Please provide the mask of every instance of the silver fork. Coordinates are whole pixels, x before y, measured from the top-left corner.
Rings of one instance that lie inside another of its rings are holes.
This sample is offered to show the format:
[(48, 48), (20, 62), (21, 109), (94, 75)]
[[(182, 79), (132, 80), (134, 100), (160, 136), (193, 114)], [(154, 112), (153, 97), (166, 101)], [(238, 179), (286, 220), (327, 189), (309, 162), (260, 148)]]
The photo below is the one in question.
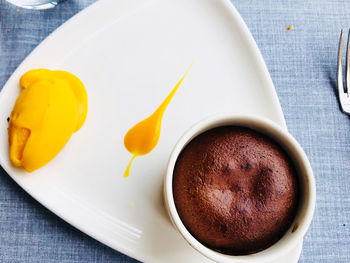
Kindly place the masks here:
[[(344, 32), (345, 31), (341, 30), (338, 53), (338, 82), (337, 80), (338, 86), (338, 92), (340, 105), (343, 112), (350, 115), (350, 99), (349, 95), (350, 83), (350, 50), (349, 52), (350, 44), (350, 36), (348, 36), (347, 48), (346, 55), (346, 69), (345, 82), (346, 84), (344, 88), (343, 70), (342, 63), (343, 52)], [(350, 30), (349, 33), (350, 35)]]

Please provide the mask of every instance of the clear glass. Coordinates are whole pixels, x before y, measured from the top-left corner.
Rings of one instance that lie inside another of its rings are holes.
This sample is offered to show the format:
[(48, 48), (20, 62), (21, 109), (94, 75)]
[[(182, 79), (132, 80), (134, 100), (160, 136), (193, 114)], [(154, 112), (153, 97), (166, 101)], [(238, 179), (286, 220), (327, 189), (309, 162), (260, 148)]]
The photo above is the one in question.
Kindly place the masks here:
[(8, 2), (15, 5), (23, 8), (32, 9), (45, 9), (54, 7), (59, 4), (59, 3), (65, 1), (63, 0), (56, 0), (52, 1), (48, 0), (5, 0)]

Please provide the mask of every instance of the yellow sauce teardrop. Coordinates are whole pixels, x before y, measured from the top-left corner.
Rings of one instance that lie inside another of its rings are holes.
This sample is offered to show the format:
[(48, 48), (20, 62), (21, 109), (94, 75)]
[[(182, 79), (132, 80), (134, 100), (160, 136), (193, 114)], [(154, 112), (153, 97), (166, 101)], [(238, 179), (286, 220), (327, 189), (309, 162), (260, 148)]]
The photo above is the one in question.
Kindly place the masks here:
[(124, 173), (124, 178), (128, 177), (130, 173), (130, 168), (133, 161), (136, 157), (138, 155), (133, 155), (133, 156), (129, 163), (128, 164), (128, 165)]
[(192, 63), (185, 74), (176, 85), (166, 98), (156, 110), (154, 113), (147, 118), (133, 126), (126, 134), (124, 138), (124, 144), (126, 148), (133, 156), (127, 167), (123, 177), (128, 177), (130, 172), (130, 168), (133, 161), (137, 156), (143, 155), (147, 154), (153, 150), (157, 144), (159, 140), (161, 128), (161, 124), (164, 113), (168, 105), (178, 89), (180, 85), (190, 70), (193, 64)]

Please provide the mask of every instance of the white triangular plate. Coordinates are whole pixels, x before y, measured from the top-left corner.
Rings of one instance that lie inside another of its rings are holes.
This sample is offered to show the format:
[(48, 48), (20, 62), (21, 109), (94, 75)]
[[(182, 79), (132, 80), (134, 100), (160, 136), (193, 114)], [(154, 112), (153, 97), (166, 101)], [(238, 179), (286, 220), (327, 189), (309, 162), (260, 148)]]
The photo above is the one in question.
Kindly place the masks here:
[[(13, 74), (0, 93), (0, 164), (18, 184), (43, 205), (77, 228), (103, 243), (141, 261), (153, 263), (171, 263), (186, 262), (197, 263), (210, 262), (186, 243), (170, 223), (162, 202), (162, 182), (169, 155), (178, 138), (192, 125), (205, 117), (222, 112), (251, 113), (267, 117), (286, 128), (284, 118), (271, 80), (259, 51), (249, 31), (238, 13), (228, 0), (100, 0), (71, 19), (59, 28), (37, 47), (24, 61)], [(23, 73), (33, 68), (44, 68), (66, 70), (75, 74), (85, 83), (89, 99), (89, 110), (86, 122), (54, 160), (44, 167), (30, 174), (11, 166), (8, 154), (7, 130), (8, 124), (6, 120), (19, 93), (18, 80)], [(156, 108), (185, 72), (193, 60), (194, 65), (165, 113), (160, 141), (155, 150), (146, 156), (137, 158), (132, 166), (130, 178), (125, 179), (122, 175), (131, 156), (123, 147), (123, 136), (132, 125), (146, 117)], [(297, 262), (302, 243), (284, 258), (283, 262)]]

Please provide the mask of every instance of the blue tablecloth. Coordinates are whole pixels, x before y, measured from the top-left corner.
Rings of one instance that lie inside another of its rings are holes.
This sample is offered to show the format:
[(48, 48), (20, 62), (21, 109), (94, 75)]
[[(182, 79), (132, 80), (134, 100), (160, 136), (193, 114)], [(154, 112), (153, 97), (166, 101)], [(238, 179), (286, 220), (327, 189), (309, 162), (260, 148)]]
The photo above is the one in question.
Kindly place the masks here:
[[(300, 262), (350, 262), (350, 119), (340, 112), (336, 96), (336, 63), (338, 39), (341, 28), (350, 28), (350, 0), (330, 0), (326, 1), (312, 0), (232, 0), (251, 31), (262, 53), (275, 85), (285, 116), (289, 130), (302, 145), (309, 157), (315, 173), (317, 188), (317, 205), (313, 221), (304, 241), (304, 246)], [(77, 230), (47, 210), (27, 194), (0, 168), (0, 262), (59, 262), (63, 263), (116, 262), (137, 262), (101, 244)], [(43, 11), (18, 10), (3, 0), (0, 0), (0, 89), (22, 60), (51, 32), (69, 18), (96, 0), (68, 0), (54, 9)], [(286, 26), (294, 25), (292, 30), (286, 31)]]

